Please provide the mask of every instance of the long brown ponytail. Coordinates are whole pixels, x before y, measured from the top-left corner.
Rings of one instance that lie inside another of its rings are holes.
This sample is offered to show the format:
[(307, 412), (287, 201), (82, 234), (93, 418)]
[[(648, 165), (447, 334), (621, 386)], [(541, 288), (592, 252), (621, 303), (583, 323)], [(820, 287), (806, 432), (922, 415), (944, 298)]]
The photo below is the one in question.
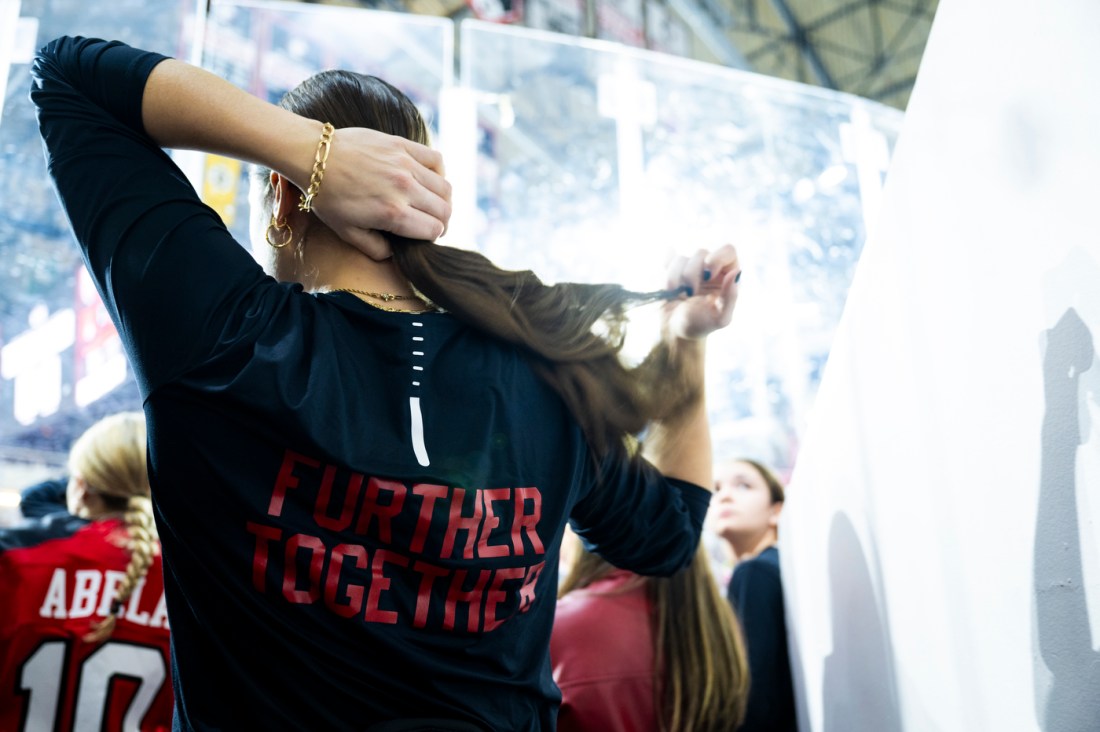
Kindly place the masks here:
[[(678, 291), (634, 292), (612, 284), (544, 284), (530, 271), (504, 271), (478, 252), (390, 236), (395, 262), (403, 274), (419, 291), (463, 322), (523, 349), (536, 373), (560, 394), (597, 455), (623, 450), (623, 438), (641, 431), (649, 421), (663, 418), (695, 396), (694, 386), (664, 345), (659, 345), (639, 367), (629, 368), (620, 361), (628, 308), (680, 295)], [(345, 71), (324, 71), (309, 78), (283, 97), (281, 106), (303, 116), (332, 123), (336, 127), (365, 127), (428, 144), (428, 131), (416, 106), (402, 92), (376, 77)], [(266, 181), (267, 171), (256, 171)]]
[[(649, 421), (667, 416), (671, 409), (689, 399), (690, 381), (677, 377), (668, 349), (660, 344), (641, 365), (628, 369), (620, 359), (629, 308), (669, 297), (669, 292), (638, 293), (612, 284), (563, 283), (547, 286), (531, 271), (506, 271), (477, 252), (400, 239), (392, 249), (399, 268), (416, 288), (459, 319), (495, 337), (523, 348), (537, 374), (559, 393), (598, 454), (623, 449), (623, 437), (640, 432)], [(658, 375), (663, 378), (659, 395), (657, 391)]]

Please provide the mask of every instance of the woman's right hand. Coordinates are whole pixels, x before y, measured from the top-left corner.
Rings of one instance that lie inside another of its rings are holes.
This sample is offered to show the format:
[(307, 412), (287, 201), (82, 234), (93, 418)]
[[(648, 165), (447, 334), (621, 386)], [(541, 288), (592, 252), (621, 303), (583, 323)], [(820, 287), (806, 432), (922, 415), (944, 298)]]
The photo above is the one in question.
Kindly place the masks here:
[(335, 133), (319, 192), (313, 202), (313, 212), (340, 237), (374, 259), (385, 259), (390, 253), (384, 238), (372, 235), (372, 231), (387, 231), (407, 238), (433, 241), (444, 233), (451, 214), (451, 185), (445, 180), (442, 156), (435, 150), (407, 139), (364, 128), (341, 128)]

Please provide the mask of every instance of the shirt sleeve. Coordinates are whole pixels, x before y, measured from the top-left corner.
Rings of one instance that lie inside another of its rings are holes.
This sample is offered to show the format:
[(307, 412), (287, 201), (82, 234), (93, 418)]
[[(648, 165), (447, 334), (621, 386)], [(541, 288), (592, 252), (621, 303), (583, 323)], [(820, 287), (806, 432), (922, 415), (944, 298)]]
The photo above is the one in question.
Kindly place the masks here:
[(246, 251), (234, 241), (216, 213), (201, 202), (184, 174), (145, 132), (141, 114), (143, 91), (150, 72), (167, 57), (96, 39), (62, 37), (49, 43), (38, 53), (33, 65), (31, 98), (36, 107), (48, 168), (89, 270), (125, 344), (143, 396), (209, 357), (245, 302), (269, 279)]
[(696, 553), (711, 495), (710, 491), (688, 482), (663, 476), (652, 464), (639, 457), (627, 460), (609, 458), (601, 472), (602, 478), (572, 510), (570, 524), (588, 550), (596, 553), (615, 566), (645, 575), (668, 576), (689, 565)]

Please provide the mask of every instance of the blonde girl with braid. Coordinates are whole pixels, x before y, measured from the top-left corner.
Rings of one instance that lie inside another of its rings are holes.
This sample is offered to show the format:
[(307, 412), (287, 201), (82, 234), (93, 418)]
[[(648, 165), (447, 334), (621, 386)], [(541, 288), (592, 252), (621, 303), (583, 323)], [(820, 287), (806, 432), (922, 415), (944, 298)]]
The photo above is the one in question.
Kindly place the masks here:
[(120, 516), (126, 528), (125, 548), (130, 552), (130, 561), (111, 601), (109, 614), (101, 621), (93, 623), (92, 630), (83, 638), (88, 642), (102, 642), (112, 634), (123, 605), (146, 574), (159, 547), (153, 516), (146, 462), (146, 433), (144, 415), (138, 412), (114, 414), (95, 424), (74, 443), (69, 456), (70, 477), (66, 495), (69, 511), (79, 517), (94, 520)]
[(146, 460), (146, 425), (142, 413), (118, 413), (99, 421), (78, 438), (70, 450), (65, 509), (0, 531), (0, 582), (5, 598), (0, 604), (0, 730), (54, 730), (61, 732), (84, 729), (159, 731), (171, 727), (172, 715), (169, 634), (158, 538), (153, 520)]

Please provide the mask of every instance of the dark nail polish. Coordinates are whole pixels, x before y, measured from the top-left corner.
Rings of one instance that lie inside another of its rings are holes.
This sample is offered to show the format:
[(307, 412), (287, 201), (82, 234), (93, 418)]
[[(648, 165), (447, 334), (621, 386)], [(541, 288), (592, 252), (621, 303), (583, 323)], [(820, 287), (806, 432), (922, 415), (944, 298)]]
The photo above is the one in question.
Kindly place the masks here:
[(711, 271), (708, 269), (704, 269), (702, 274), (702, 278), (704, 282), (709, 281), (712, 275)]
[(694, 293), (693, 288), (689, 286), (685, 286), (684, 290), (687, 297), (693, 297)]
[(736, 283), (734, 284), (739, 283), (742, 273), (740, 270), (735, 277), (734, 282)]

